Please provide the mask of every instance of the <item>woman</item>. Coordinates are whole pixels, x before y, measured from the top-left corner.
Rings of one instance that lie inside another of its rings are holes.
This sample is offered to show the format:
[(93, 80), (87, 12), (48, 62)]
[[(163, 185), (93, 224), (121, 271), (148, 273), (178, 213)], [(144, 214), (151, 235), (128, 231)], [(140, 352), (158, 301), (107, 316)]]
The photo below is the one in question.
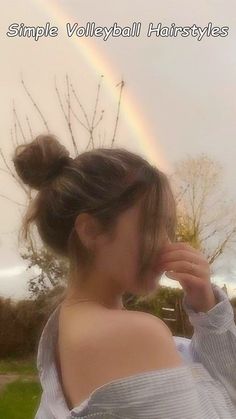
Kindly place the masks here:
[[(101, 148), (85, 152), (74, 159), (70, 158), (68, 152), (54, 136), (38, 136), (33, 142), (17, 147), (13, 159), (16, 170), (23, 182), (39, 192), (28, 208), (23, 225), (23, 232), (26, 239), (31, 222), (35, 222), (43, 243), (56, 253), (69, 259), (70, 266), (66, 296), (50, 317), (40, 339), (37, 362), (43, 393), (35, 419), (102, 418), (164, 418), (168, 419), (189, 418), (236, 418), (236, 330), (232, 307), (226, 295), (218, 286), (211, 284), (209, 266), (203, 254), (185, 243), (175, 243), (176, 212), (174, 199), (166, 175), (150, 164), (143, 158), (126, 150)], [(151, 314), (123, 309), (122, 295), (127, 292), (137, 295), (146, 295), (155, 290), (164, 271), (171, 278), (181, 284), (185, 292), (183, 302), (184, 307), (194, 328), (192, 340), (175, 337), (163, 321)]]

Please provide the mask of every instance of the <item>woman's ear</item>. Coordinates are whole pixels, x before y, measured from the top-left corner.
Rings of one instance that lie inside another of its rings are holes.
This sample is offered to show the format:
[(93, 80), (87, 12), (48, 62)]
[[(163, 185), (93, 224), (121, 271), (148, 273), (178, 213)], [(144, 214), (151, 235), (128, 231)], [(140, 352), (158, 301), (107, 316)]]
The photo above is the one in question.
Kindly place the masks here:
[(78, 215), (75, 222), (74, 227), (78, 235), (80, 240), (85, 247), (89, 249), (93, 249), (95, 245), (95, 242), (99, 233), (99, 228), (98, 223), (95, 219), (94, 217), (87, 213), (83, 213)]

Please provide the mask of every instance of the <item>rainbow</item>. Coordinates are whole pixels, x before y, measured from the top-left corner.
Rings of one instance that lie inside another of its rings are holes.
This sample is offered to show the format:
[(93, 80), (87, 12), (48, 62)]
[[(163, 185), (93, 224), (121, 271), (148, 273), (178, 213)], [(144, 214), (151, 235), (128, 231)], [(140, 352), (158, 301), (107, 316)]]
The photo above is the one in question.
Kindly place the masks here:
[[(121, 110), (122, 117), (125, 119), (135, 136), (145, 157), (151, 164), (155, 164), (162, 170), (168, 171), (170, 168), (169, 164), (164, 157), (160, 146), (158, 146), (157, 141), (150, 129), (149, 124), (145, 117), (144, 112), (138, 105), (137, 102), (131, 93), (124, 92), (122, 99)], [(103, 73), (104, 77), (103, 82), (111, 95), (118, 101), (119, 89), (116, 88), (117, 82), (114, 76), (115, 72), (104, 53), (100, 51), (98, 46), (90, 39), (85, 37), (79, 38), (74, 37), (69, 40), (74, 43), (91, 67), (95, 71), (101, 76)], [(37, 2), (42, 8), (46, 12), (55, 19), (57, 25), (65, 27), (65, 23), (68, 22), (75, 23), (74, 18), (65, 11), (63, 7), (59, 6), (56, 0), (37, 0)]]

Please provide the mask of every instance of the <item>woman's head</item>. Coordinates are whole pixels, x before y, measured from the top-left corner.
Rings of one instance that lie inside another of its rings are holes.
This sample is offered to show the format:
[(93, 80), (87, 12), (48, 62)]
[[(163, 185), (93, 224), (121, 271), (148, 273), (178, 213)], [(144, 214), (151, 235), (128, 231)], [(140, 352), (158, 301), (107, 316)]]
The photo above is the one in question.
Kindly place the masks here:
[(127, 286), (126, 290), (134, 293), (141, 289), (146, 289), (145, 280), (147, 274), (152, 272), (157, 254), (167, 238), (172, 241), (175, 237), (176, 217), (175, 203), (167, 176), (140, 156), (122, 148), (99, 148), (84, 152), (74, 159), (69, 157), (69, 153), (55, 136), (40, 135), (30, 143), (21, 145), (16, 148), (13, 158), (16, 171), (24, 183), (37, 190), (38, 194), (30, 204), (25, 215), (22, 228), (23, 237), (27, 239), (31, 223), (35, 223), (44, 244), (59, 256), (68, 257), (71, 271), (80, 271), (89, 272), (94, 269), (98, 269), (115, 281), (120, 281)]

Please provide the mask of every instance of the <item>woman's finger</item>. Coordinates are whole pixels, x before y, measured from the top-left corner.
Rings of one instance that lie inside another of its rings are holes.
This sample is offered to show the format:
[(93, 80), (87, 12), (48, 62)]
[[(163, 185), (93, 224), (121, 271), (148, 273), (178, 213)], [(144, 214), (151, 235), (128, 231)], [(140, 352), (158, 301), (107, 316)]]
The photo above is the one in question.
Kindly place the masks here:
[(172, 271), (177, 272), (188, 273), (199, 278), (208, 278), (209, 274), (209, 270), (208, 267), (201, 264), (197, 264), (184, 260), (180, 260), (182, 261), (172, 261), (159, 266), (164, 269), (166, 270), (164, 271)]
[(200, 290), (202, 289), (204, 285), (204, 281), (197, 277), (188, 273), (181, 272), (165, 271), (165, 275), (169, 278), (178, 281), (187, 293), (193, 289), (198, 290), (196, 289)]
[(188, 251), (184, 250), (175, 250), (177, 251), (167, 252), (160, 255), (159, 254), (158, 261), (159, 263), (163, 263), (171, 261), (186, 260), (192, 262), (196, 264), (201, 263), (207, 263), (206, 259), (202, 256), (193, 252)]

